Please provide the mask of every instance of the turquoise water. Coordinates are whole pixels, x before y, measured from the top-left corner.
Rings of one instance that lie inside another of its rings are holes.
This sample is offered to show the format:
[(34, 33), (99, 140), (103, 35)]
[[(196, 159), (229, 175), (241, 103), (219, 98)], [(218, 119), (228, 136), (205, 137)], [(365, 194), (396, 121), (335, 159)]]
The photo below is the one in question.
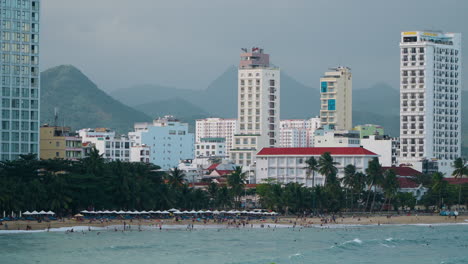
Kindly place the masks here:
[(250, 228), (230, 229), (220, 228), (198, 229), (189, 232), (183, 228), (160, 231), (156, 229), (149, 230), (125, 232), (104, 231), (78, 232), (68, 234), (64, 232), (16, 233), (0, 233), (0, 264), (19, 263), (110, 263), (114, 264), (145, 263), (239, 263), (260, 264), (283, 263), (389, 263), (436, 264), (468, 263), (468, 225), (422, 226), (387, 226), (323, 228), (294, 229), (290, 228)]

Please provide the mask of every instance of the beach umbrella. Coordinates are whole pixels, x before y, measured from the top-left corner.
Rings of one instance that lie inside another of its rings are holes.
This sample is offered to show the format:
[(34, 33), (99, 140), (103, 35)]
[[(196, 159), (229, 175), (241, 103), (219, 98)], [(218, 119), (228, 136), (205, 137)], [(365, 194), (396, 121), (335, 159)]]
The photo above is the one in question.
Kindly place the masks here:
[(180, 210), (173, 208), (168, 210), (170, 212), (175, 212)]
[(221, 213), (217, 210), (216, 210), (211, 213), (215, 214), (219, 214)]
[(82, 210), (84, 211), (81, 211), (81, 213), (88, 213), (90, 212), (86, 210)]
[(161, 214), (169, 214), (169, 212), (167, 211), (162, 211)]
[(208, 210), (206, 211), (204, 212), (206, 213), (214, 213), (212, 211)]
[(186, 210), (185, 210), (181, 212), (184, 214), (188, 214), (190, 212)]
[(223, 213), (228, 213), (226, 211), (222, 210), (219, 212), (225, 214)]
[[(183, 212), (177, 211), (172, 212), (175, 214), (183, 214)], [(186, 211), (185, 210), (185, 212), (186, 212)]]
[(49, 211), (45, 214), (50, 215), (54, 215), (55, 213), (51, 211)]
[(96, 212), (98, 214), (102, 214), (104, 212), (100, 210)]
[(27, 211), (22, 214), (24, 215), (31, 215), (31, 212)]
[(155, 211), (156, 215), (157, 214), (163, 213), (159, 210)]
[(142, 210), (144, 211), (139, 212), (142, 214), (148, 214), (149, 212)]
[(101, 213), (105, 214), (111, 214), (111, 212), (107, 210), (106, 210)]
[(110, 212), (113, 214), (117, 214), (118, 212), (114, 210)]
[(132, 211), (131, 214), (140, 214), (140, 212), (136, 211)]
[(246, 214), (249, 212), (245, 210), (240, 213)]
[(116, 213), (118, 214), (125, 214), (126, 212), (121, 210)]
[(194, 210), (191, 211), (187, 213), (193, 214), (197, 214), (198, 212)]
[(38, 214), (44, 215), (42, 214), (48, 214), (43, 210), (41, 210)]

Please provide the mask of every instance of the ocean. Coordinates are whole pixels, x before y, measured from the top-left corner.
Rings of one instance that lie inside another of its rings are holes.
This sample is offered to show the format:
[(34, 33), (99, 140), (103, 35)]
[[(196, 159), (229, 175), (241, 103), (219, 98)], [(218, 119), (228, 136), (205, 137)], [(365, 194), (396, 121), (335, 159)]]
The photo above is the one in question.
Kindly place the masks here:
[(64, 233), (65, 229), (56, 229), (52, 232), (28, 232), (0, 231), (0, 264), (37, 263), (87, 264), (94, 263), (125, 264), (165, 263), (216, 264), (224, 263), (239, 264), (322, 263), (341, 263), (345, 264), (366, 263), (392, 264), (397, 263), (426, 264), (443, 264), (468, 263), (468, 224), (451, 225), (388, 225), (377, 226), (341, 226), (302, 228), (295, 228), (284, 226), (275, 228), (271, 225), (264, 228), (229, 228), (218, 226), (196, 226), (191, 232), (184, 227), (173, 227), (165, 226), (161, 232), (158, 228), (146, 228), (141, 232), (135, 230), (123, 232), (119, 231), (115, 232), (113, 228), (88, 232), (86, 227), (76, 227), (73, 233)]

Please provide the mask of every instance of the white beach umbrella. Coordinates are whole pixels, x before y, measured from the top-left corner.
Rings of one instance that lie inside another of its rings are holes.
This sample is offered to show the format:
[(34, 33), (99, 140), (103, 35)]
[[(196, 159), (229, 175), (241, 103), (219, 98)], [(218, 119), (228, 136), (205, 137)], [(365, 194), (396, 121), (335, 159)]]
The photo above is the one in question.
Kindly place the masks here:
[(224, 210), (221, 210), (220, 213), (224, 213), (223, 214), (228, 212)]
[(132, 214), (132, 212), (130, 211), (125, 211), (125, 214)]
[(106, 210), (101, 213), (105, 214), (110, 214), (113, 212)]
[(48, 213), (43, 210), (42, 210), (38, 213), (42, 215), (44, 215)]
[(246, 214), (249, 212), (245, 210), (240, 213)]
[(172, 212), (175, 214), (183, 214), (183, 212), (177, 211)]
[(55, 213), (51, 211), (49, 211), (45, 214), (50, 215), (54, 215)]
[(27, 211), (21, 214), (25, 215), (31, 215), (31, 212)]
[(113, 214), (117, 214), (118, 212), (114, 210), (110, 212)]
[(121, 210), (116, 213), (118, 214), (125, 214), (126, 212)]
[(143, 214), (147, 214), (150, 213), (144, 210), (139, 213)]
[(90, 212), (86, 210), (82, 210), (84, 211), (81, 211), (81, 213), (88, 213)]
[(156, 215), (157, 214), (163, 213), (159, 210), (155, 211)]
[(232, 213), (237, 214), (242, 213), (240, 211), (236, 210)]
[(186, 210), (185, 210), (181, 212), (184, 214), (188, 214), (190, 212)]
[[(196, 214), (201, 212), (200, 211), (198, 212), (194, 210), (193, 210), (188, 213), (192, 214)], [(203, 213), (202, 211), (201, 213)]]
[(104, 212), (100, 210), (96, 212), (98, 214), (102, 214)]
[(171, 212), (166, 211), (162, 211), (161, 214), (169, 214)]
[(168, 210), (170, 212), (175, 212), (180, 210), (173, 208)]
[(205, 211), (205, 213), (214, 213), (210, 210), (206, 210), (208, 211)]
[(216, 210), (215, 210), (211, 213), (216, 214), (220, 214), (220, 211)]

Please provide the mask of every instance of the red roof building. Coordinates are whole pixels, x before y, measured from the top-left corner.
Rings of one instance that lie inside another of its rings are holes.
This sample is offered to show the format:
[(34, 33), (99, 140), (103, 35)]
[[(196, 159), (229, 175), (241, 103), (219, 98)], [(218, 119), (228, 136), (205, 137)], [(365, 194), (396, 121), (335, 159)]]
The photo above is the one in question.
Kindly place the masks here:
[(461, 184), (468, 184), (468, 178), (446, 178), (443, 180), (445, 180), (450, 184), (458, 185)]
[(269, 155), (278, 155), (285, 156), (289, 155), (302, 156), (319, 156), (327, 152), (331, 154), (332, 156), (337, 155), (354, 155), (352, 156), (361, 155), (370, 155), (378, 157), (378, 155), (366, 149), (359, 147), (311, 147), (307, 148), (263, 148), (256, 156)]

